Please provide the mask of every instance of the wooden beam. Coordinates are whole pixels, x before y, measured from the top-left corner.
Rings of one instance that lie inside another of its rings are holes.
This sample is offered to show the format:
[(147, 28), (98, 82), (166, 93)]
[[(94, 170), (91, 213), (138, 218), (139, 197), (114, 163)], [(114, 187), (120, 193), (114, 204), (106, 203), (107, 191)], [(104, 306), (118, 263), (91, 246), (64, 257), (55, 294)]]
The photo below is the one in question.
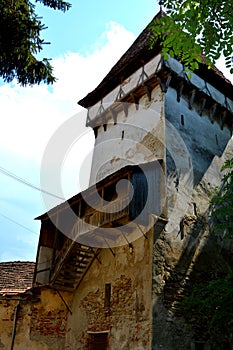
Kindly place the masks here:
[(200, 102), (199, 109), (199, 114), (201, 117), (206, 104), (206, 99), (207, 98), (203, 97)]
[(128, 103), (126, 102), (122, 102), (122, 105), (125, 116), (126, 118), (128, 115)]
[(117, 117), (118, 113), (112, 108), (110, 108), (109, 111), (110, 112), (114, 122), (114, 125), (118, 124), (117, 123)]
[(149, 79), (149, 77), (145, 71), (144, 64), (142, 67), (142, 71), (140, 75), (136, 86), (138, 87), (139, 86), (142, 84), (143, 85), (145, 80)]
[(137, 222), (137, 227), (138, 227), (140, 231), (143, 235), (145, 239), (149, 239), (148, 238), (144, 232), (143, 231), (139, 224)]
[(151, 94), (153, 89), (148, 85), (146, 84), (143, 85), (144, 87), (149, 101), (151, 101)]
[(106, 115), (104, 115), (102, 116), (102, 120), (104, 131), (108, 130), (107, 129), (107, 122)]
[(171, 78), (172, 80), (172, 75), (170, 74), (166, 77), (163, 76), (165, 75), (158, 73), (157, 72), (157, 77), (159, 80), (160, 85), (162, 92), (166, 93), (170, 84)]
[(196, 93), (196, 89), (192, 89), (192, 90), (189, 95), (188, 104), (189, 109), (191, 110), (194, 102)]
[(94, 134), (95, 136), (95, 140), (97, 138), (98, 134), (98, 132), (99, 126), (97, 126), (93, 128)]
[(119, 101), (120, 100), (126, 95), (122, 88), (121, 84), (120, 87), (120, 88), (117, 94), (116, 99), (115, 101)]
[(72, 315), (72, 312), (69, 306), (62, 295), (60, 294), (59, 290), (56, 290), (59, 296), (63, 302), (70, 314)]
[(217, 107), (217, 103), (213, 103), (209, 111), (209, 117), (211, 121), (211, 123), (214, 123), (214, 119)]
[(225, 109), (223, 110), (222, 111), (220, 117), (220, 125), (222, 131), (223, 129), (226, 118), (227, 114), (227, 110)]
[(104, 106), (103, 108), (102, 99), (100, 105), (96, 114), (96, 116), (102, 115), (105, 111)]
[(176, 88), (177, 94), (177, 102), (180, 102), (181, 94), (182, 96), (184, 86), (184, 82), (182, 81), (181, 80), (177, 86), (177, 90)]
[(132, 92), (131, 91), (130, 95), (133, 100), (134, 103), (136, 107), (136, 110), (140, 109), (139, 108), (139, 103), (138, 105), (140, 97), (134, 93)]

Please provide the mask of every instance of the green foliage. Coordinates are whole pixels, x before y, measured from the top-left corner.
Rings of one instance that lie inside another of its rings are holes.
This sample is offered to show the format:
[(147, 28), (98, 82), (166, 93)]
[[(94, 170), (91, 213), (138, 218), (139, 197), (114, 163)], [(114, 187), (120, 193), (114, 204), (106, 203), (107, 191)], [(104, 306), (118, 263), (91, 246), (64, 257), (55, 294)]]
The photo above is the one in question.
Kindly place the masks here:
[(199, 323), (203, 323), (208, 326), (209, 332), (213, 332), (220, 333), (226, 335), (232, 331), (233, 327), (233, 273), (231, 272), (223, 278), (219, 278), (209, 282), (208, 283), (194, 289), (191, 295), (185, 298), (182, 305), (183, 305), (184, 311), (187, 316), (191, 314), (193, 319), (196, 315)]
[(194, 70), (198, 67), (198, 63), (201, 62), (201, 53), (205, 56), (207, 64), (211, 67), (222, 53), (225, 57), (226, 68), (231, 68), (231, 73), (233, 73), (232, 62), (233, 28), (233, 5), (232, 1), (203, 0), (183, 0), (179, 1), (169, 0), (163, 0), (162, 2), (169, 17), (165, 16), (154, 21), (150, 28), (152, 32), (151, 39), (151, 47), (158, 40), (162, 41), (163, 53), (166, 59), (168, 54), (172, 57), (176, 57), (181, 60), (188, 69)]
[[(36, 58), (36, 54), (42, 50), (44, 42), (40, 37), (41, 33), (45, 28), (40, 19), (35, 12), (35, 5), (27, 0), (1, 0), (0, 5), (0, 75), (4, 81), (9, 82), (16, 78), (23, 86), (27, 85), (38, 84), (43, 81), (48, 84), (52, 83), (56, 80), (52, 74), (52, 66), (50, 65), (49, 60), (45, 58), (40, 61)], [(59, 0), (36, 0), (44, 5), (57, 10), (65, 11), (69, 9), (71, 5), (69, 3)]]
[(218, 193), (211, 201), (213, 208), (211, 216), (215, 221), (215, 232), (218, 233), (224, 234), (225, 237), (229, 238), (233, 237), (233, 158), (226, 161), (223, 166), (221, 170), (225, 173), (222, 179), (222, 185), (220, 189), (218, 189)]
[[(183, 303), (184, 310), (186, 315), (190, 313), (198, 318), (198, 323), (207, 325), (209, 332), (215, 332), (228, 337), (233, 330), (233, 272), (231, 271), (225, 277), (216, 279), (206, 283), (201, 286), (195, 288), (190, 296), (186, 297)], [(213, 208), (211, 216), (215, 222), (214, 229), (215, 233), (219, 233), (226, 238), (233, 239), (233, 157), (225, 162), (221, 170), (225, 173), (222, 179), (222, 185), (217, 194), (211, 201)]]

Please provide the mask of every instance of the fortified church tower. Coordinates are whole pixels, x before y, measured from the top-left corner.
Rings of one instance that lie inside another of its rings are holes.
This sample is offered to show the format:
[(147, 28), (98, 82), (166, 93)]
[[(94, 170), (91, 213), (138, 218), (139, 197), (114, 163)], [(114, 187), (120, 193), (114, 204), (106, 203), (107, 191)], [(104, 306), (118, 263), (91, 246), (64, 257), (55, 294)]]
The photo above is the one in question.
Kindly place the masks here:
[[(94, 129), (95, 143), (90, 181), (90, 188), (40, 216), (41, 230), (35, 277), (35, 286), (48, 285), (52, 288), (70, 293), (72, 314), (67, 315), (65, 344), (67, 349), (156, 350), (223, 349), (230, 344), (229, 340), (214, 337), (195, 317), (189, 323), (182, 314), (180, 301), (191, 292), (194, 285), (217, 274), (225, 273), (232, 262), (227, 245), (211, 238), (209, 219), (209, 195), (220, 182), (220, 169), (226, 159), (233, 156), (232, 146), (228, 143), (232, 135), (233, 123), (232, 86), (217, 69), (209, 71), (203, 63), (189, 80), (181, 63), (174, 59), (163, 60), (161, 48), (158, 44), (152, 50), (148, 49), (150, 31), (146, 28), (97, 87), (78, 103), (87, 109), (87, 125)], [(161, 11), (156, 17), (165, 15)]]

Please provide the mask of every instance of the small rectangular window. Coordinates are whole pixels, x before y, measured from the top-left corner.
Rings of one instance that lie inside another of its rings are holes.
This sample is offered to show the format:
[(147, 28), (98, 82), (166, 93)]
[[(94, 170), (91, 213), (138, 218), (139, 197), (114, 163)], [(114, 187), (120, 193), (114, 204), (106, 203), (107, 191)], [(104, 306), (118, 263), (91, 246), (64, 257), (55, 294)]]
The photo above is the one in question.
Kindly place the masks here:
[(88, 349), (91, 350), (108, 350), (108, 333), (97, 333), (95, 334), (90, 334), (89, 343)]
[(196, 341), (192, 343), (191, 344), (191, 350), (209, 350), (209, 348), (208, 344), (207, 344), (203, 341)]
[(110, 283), (106, 283), (105, 286), (105, 295), (104, 306), (106, 307), (110, 307), (111, 295), (111, 285)]

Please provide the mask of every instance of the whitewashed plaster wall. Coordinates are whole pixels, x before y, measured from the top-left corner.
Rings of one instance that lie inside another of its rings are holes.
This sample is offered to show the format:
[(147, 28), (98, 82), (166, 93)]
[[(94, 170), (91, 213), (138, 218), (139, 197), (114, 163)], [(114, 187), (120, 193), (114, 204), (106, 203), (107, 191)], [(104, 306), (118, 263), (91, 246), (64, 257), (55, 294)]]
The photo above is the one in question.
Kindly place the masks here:
[(147, 96), (140, 98), (138, 111), (135, 104), (128, 104), (128, 115), (126, 116), (124, 112), (119, 113), (117, 117), (117, 123), (115, 126), (112, 120), (107, 122), (106, 132), (103, 126), (99, 127), (94, 150), (93, 157), (90, 180), (91, 185), (123, 167), (127, 165), (132, 165), (139, 164), (155, 160), (164, 158), (164, 96), (159, 86), (153, 88), (151, 101), (149, 103)]

